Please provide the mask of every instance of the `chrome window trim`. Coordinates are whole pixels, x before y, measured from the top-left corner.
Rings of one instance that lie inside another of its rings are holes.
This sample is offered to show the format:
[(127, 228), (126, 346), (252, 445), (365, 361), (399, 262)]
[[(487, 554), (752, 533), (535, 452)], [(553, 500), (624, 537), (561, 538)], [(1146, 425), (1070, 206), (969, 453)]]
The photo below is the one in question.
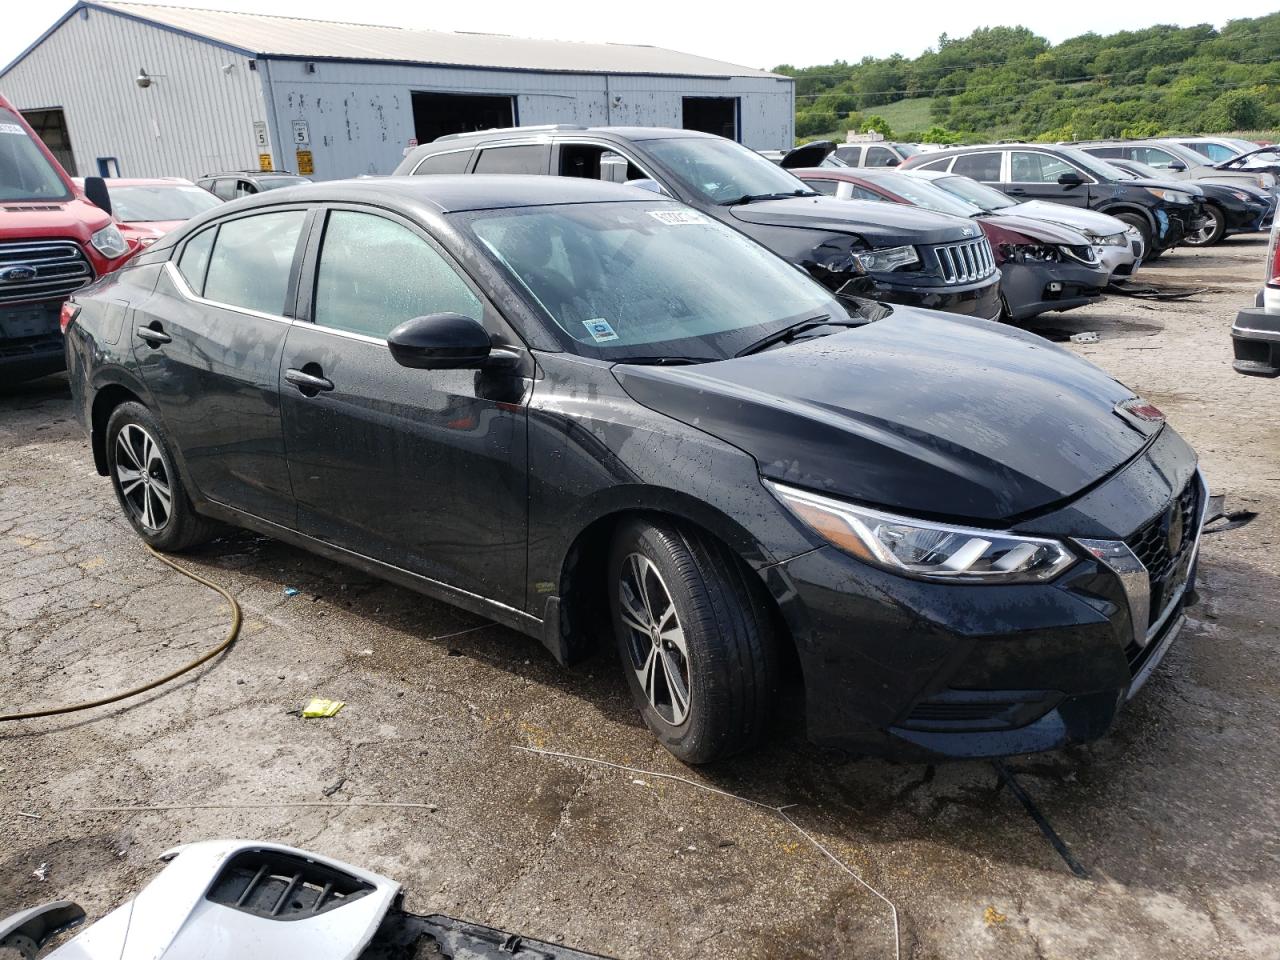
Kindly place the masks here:
[(230, 311), (252, 317), (284, 323), (291, 324), (295, 322), (292, 318), (257, 311), (247, 308), (212, 300), (196, 295), (191, 289), (172, 259), (165, 263), (166, 271), (180, 294), (188, 301), (202, 305)]

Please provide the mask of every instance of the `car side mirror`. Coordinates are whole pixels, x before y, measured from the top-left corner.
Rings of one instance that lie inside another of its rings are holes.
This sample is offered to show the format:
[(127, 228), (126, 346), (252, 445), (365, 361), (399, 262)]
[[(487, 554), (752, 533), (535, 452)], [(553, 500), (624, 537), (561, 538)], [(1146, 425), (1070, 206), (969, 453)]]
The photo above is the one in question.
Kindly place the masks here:
[(1070, 187), (1079, 186), (1084, 183), (1083, 177), (1078, 173), (1074, 171), (1068, 171), (1059, 175), (1057, 179), (1058, 184)]
[(493, 351), (490, 335), (478, 320), (456, 313), (438, 313), (408, 320), (395, 328), (387, 335), (387, 344), (395, 360), (402, 366), (420, 369), (478, 369), (486, 365)]
[(896, 157), (892, 157), (885, 162), (885, 166), (890, 167), (895, 167), (900, 165), (902, 161)]
[(83, 190), (88, 200), (108, 214), (112, 214), (112, 206), (108, 190), (104, 180), (101, 176), (85, 177)]
[(1182, 172), (1186, 171), (1187, 167), (1185, 164), (1180, 161), (1174, 160), (1168, 165), (1168, 169), (1175, 172)]

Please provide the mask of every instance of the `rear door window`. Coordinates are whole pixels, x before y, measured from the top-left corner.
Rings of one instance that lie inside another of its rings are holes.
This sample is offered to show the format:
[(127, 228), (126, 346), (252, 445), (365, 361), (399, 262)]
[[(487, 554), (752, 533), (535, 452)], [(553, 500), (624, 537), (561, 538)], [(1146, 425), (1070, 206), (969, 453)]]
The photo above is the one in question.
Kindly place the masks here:
[[(944, 158), (917, 165), (918, 169), (947, 172), (952, 161), (952, 157), (944, 157)], [(997, 175), (999, 170), (998, 161), (996, 165)]]
[(225, 200), (229, 200), (233, 199), (237, 196), (236, 187), (237, 180), (224, 178), (212, 181), (212, 192), (217, 196)]
[(1131, 158), (1158, 169), (1168, 169), (1176, 160), (1174, 155), (1164, 150), (1152, 147), (1133, 147), (1131, 153)]
[(473, 172), (477, 174), (548, 174), (550, 150), (549, 144), (528, 144), (488, 148), (481, 150)]
[(851, 166), (860, 166), (861, 160), (862, 146), (853, 145), (851, 146), (841, 146), (837, 147), (834, 154), (838, 159)]
[(203, 297), (215, 302), (275, 316), (284, 316), (293, 262), (306, 211), (297, 210), (255, 215), (222, 222), (208, 262)]
[(413, 175), (452, 174), (458, 174), (465, 173), (472, 153), (472, 149), (464, 149), (433, 154), (423, 159), (413, 171)]
[[(1002, 154), (998, 152), (988, 152), (962, 155), (956, 157), (950, 171), (954, 174), (966, 176), (984, 182), (1001, 182), (1001, 164)], [(943, 169), (940, 165), (936, 166), (931, 164), (927, 167), (933, 169)]]
[(324, 235), (316, 281), (314, 319), (317, 325), (381, 339), (406, 320), (438, 313), (456, 313), (483, 321), (482, 302), (448, 261), (431, 244), (405, 226), (377, 215), (338, 209), (330, 213)]
[(202, 231), (187, 242), (178, 262), (178, 268), (187, 284), (196, 295), (202, 296), (209, 259), (217, 229), (213, 227)]

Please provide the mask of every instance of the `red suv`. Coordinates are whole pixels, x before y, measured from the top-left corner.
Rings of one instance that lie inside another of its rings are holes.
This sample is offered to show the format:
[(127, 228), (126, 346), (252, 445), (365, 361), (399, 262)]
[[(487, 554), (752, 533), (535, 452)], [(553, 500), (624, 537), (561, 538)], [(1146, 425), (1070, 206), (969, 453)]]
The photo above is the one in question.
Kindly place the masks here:
[[(108, 212), (95, 205), (75, 184), (14, 106), (0, 95), (0, 384), (34, 378), (65, 368), (65, 357), (59, 322), (61, 306), (72, 292), (122, 265), (140, 246), (127, 241)], [(85, 184), (91, 196), (96, 188), (91, 177)]]

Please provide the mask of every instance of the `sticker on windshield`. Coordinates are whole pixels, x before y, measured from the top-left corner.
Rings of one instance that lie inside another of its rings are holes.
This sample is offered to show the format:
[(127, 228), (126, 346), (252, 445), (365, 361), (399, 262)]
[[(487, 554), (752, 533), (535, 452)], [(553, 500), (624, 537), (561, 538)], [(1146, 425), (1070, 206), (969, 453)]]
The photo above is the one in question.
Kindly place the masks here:
[(24, 128), (17, 124), (9, 123), (0, 123), (0, 134), (9, 134), (21, 136), (26, 136), (26, 132)]
[(588, 332), (596, 342), (600, 343), (617, 340), (618, 336), (608, 321), (602, 318), (597, 318), (584, 321), (582, 321)]
[(706, 217), (694, 211), (688, 210), (659, 210), (657, 211), (647, 211), (650, 216), (668, 225), (704, 224), (708, 222)]

